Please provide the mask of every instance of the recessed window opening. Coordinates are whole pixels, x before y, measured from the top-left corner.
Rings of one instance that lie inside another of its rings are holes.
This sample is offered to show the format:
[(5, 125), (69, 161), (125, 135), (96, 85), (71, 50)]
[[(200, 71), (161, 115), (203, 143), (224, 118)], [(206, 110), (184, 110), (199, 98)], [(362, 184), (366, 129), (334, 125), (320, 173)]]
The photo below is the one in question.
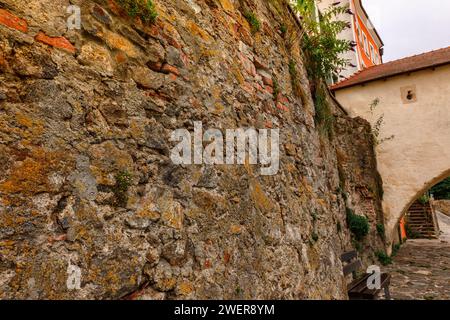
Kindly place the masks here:
[(407, 97), (408, 100), (412, 100), (414, 99), (414, 95), (412, 91), (413, 90), (408, 90)]

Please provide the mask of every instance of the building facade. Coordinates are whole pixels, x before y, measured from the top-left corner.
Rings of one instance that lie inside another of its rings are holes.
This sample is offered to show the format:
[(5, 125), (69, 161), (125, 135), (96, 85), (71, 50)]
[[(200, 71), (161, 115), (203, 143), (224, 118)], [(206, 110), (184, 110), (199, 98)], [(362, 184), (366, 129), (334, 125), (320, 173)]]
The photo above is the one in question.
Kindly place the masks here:
[(435, 184), (450, 176), (450, 47), (442, 49), (389, 62), (369, 68), (331, 87), (336, 98), (351, 117), (360, 117), (371, 123), (373, 128), (379, 128), (374, 131), (377, 143), (376, 152), (379, 172), (383, 182), (383, 209), (385, 220), (387, 243), (394, 241), (398, 224), (404, 223), (401, 219), (415, 201)]
[[(347, 40), (352, 41), (356, 44), (354, 51), (350, 51), (344, 54), (344, 58), (348, 60), (349, 64), (347, 68), (340, 72), (338, 81), (347, 78), (360, 71), (375, 65), (379, 65), (383, 62), (382, 58), (384, 45), (382, 40), (375, 28), (362, 4), (362, 0), (343, 0), (338, 2), (342, 5), (347, 5), (353, 14), (346, 14), (338, 19), (348, 22), (351, 27), (340, 34), (341, 38)], [(318, 0), (319, 11), (323, 11), (331, 5), (337, 2), (336, 0)]]

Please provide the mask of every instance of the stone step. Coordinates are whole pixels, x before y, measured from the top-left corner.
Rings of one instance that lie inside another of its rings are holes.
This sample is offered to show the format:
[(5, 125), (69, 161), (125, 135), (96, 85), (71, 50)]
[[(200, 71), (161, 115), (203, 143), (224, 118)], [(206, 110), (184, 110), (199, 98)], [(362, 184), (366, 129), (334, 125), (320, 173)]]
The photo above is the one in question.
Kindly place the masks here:
[(417, 220), (412, 219), (408, 219), (408, 224), (429, 224), (433, 225), (433, 224), (430, 220), (426, 219), (415, 219)]
[(437, 239), (437, 237), (433, 235), (418, 235), (417, 239), (418, 238), (433, 239)]
[(418, 232), (414, 232), (419, 235), (431, 236), (435, 236), (437, 235), (433, 232), (422, 232), (416, 231)]
[(427, 210), (431, 210), (431, 208), (429, 207), (411, 207), (407, 210), (410, 211), (414, 211)]
[(412, 219), (427, 219), (430, 217), (426, 216), (410, 216), (406, 218), (409, 220)]
[(433, 223), (427, 221), (421, 222), (416, 222), (408, 221), (408, 225), (411, 226), (427, 226), (434, 227)]
[(408, 211), (408, 213), (409, 215), (414, 214), (427, 214), (431, 212), (432, 211)]
[(434, 227), (432, 226), (409, 226), (410, 229), (413, 230), (431, 231), (435, 232), (434, 231)]

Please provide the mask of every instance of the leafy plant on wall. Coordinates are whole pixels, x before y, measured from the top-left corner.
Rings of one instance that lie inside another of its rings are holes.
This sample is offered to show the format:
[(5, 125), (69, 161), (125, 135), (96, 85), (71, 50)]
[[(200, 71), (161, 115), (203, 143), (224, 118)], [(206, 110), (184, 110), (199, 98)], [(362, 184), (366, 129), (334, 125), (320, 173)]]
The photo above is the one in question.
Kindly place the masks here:
[(330, 6), (321, 13), (317, 10), (316, 4), (316, 0), (296, 0), (292, 2), (294, 10), (300, 18), (302, 28), (296, 35), (300, 41), (300, 45), (311, 86), (311, 93), (313, 97), (316, 114), (315, 121), (321, 130), (320, 131), (327, 134), (329, 138), (332, 138), (332, 130), (334, 122), (334, 116), (326, 99), (326, 81), (331, 77), (335, 76), (344, 68), (350, 64), (348, 60), (342, 57), (342, 54), (352, 49), (353, 45), (351, 41), (337, 38), (341, 32), (350, 27), (347, 22), (337, 19), (343, 14), (350, 14), (348, 6), (342, 6), (337, 3)]
[[(371, 127), (373, 140), (374, 141), (374, 145), (377, 146), (387, 141), (393, 140), (395, 138), (395, 134), (388, 137), (382, 138), (380, 138), (382, 126), (384, 125), (384, 114), (381, 114), (377, 119), (372, 125)], [(369, 107), (371, 115), (374, 116), (375, 111), (380, 102), (380, 98), (375, 98), (371, 103)]]
[(155, 6), (152, 0), (115, 0), (126, 12), (129, 16), (134, 17), (138, 17), (145, 23), (155, 23), (158, 16)]
[(349, 64), (348, 60), (342, 57), (342, 54), (352, 49), (353, 45), (351, 41), (337, 38), (341, 32), (350, 27), (348, 23), (337, 18), (344, 14), (350, 14), (348, 6), (339, 5), (338, 3), (331, 5), (320, 14), (316, 8), (316, 0), (296, 0), (293, 6), (295, 11), (299, 14), (302, 24), (303, 29), (300, 35), (302, 41), (301, 46), (307, 62), (308, 73), (311, 79), (316, 82), (322, 79), (326, 79), (333, 75), (338, 73)]

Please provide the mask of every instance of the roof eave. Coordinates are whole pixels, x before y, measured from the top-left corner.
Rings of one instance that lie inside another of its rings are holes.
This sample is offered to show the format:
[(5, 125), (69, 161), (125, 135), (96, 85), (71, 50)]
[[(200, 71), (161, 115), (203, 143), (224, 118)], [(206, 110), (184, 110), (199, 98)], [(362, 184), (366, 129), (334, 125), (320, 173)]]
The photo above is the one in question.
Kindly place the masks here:
[(383, 75), (369, 79), (353, 83), (345, 84), (343, 81), (342, 85), (336, 84), (336, 86), (329, 87), (332, 92), (342, 89), (344, 89), (355, 86), (367, 84), (367, 83), (381, 80), (397, 76), (414, 72), (416, 72), (428, 69), (433, 69), (441, 66), (448, 65), (450, 64), (450, 61), (446, 61), (448, 62), (444, 62), (432, 65), (415, 68), (413, 69), (396, 72), (389, 74)]

